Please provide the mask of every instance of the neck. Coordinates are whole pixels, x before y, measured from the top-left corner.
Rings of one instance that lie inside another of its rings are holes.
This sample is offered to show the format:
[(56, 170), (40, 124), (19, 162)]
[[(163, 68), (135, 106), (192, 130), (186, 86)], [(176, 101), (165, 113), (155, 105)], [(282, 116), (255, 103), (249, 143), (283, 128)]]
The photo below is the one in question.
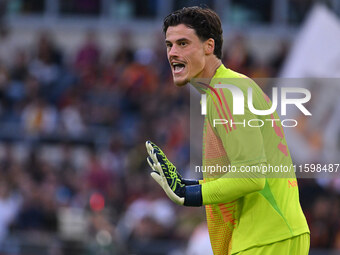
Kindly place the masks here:
[[(196, 78), (200, 78), (204, 79), (203, 84), (204, 82), (207, 86), (208, 85), (215, 74), (217, 70), (222, 64), (221, 60), (215, 57), (209, 61), (207, 61), (204, 69)], [(196, 82), (195, 79), (193, 79), (189, 82), (198, 90), (199, 93), (205, 93), (204, 90), (205, 92), (204, 88), (202, 91), (202, 81), (200, 82)]]
[(222, 64), (221, 60), (215, 57), (213, 57), (213, 58), (207, 61), (205, 67), (203, 71), (199, 77), (197, 78), (204, 78), (211, 79), (215, 74), (217, 70), (220, 66)]
[(214, 56), (215, 57), (211, 57), (213, 58), (208, 59), (202, 72), (197, 76), (194, 78), (203, 78), (209, 80), (206, 82), (210, 82), (211, 78), (214, 77), (215, 74), (218, 68), (222, 65), (222, 61)]

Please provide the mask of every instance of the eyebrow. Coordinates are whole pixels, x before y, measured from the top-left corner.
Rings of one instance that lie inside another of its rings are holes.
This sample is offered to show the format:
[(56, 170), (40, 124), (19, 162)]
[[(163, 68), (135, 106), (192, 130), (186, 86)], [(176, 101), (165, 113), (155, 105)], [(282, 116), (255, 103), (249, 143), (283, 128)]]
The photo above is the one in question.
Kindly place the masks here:
[[(181, 38), (179, 39), (178, 39), (174, 42), (188, 41), (190, 40), (186, 38)], [(173, 43), (167, 40), (165, 40), (165, 43)]]

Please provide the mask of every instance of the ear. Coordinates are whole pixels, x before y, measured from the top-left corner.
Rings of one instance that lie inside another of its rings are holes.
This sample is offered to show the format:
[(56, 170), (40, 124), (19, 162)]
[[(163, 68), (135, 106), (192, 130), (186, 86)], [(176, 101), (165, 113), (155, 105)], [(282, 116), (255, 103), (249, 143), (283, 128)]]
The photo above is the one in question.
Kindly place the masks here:
[(205, 43), (204, 47), (205, 53), (206, 55), (210, 55), (214, 53), (215, 43), (214, 39), (210, 38), (209, 39), (205, 41)]

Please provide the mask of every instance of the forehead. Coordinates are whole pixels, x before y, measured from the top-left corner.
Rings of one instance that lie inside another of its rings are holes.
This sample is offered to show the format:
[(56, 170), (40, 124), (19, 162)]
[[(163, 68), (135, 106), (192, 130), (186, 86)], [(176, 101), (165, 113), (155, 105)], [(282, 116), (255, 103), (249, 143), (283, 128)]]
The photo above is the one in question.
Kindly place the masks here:
[(169, 26), (166, 33), (166, 40), (171, 42), (176, 41), (176, 40), (185, 38), (191, 40), (198, 40), (198, 36), (196, 34), (195, 30), (183, 24), (180, 24), (176, 26)]

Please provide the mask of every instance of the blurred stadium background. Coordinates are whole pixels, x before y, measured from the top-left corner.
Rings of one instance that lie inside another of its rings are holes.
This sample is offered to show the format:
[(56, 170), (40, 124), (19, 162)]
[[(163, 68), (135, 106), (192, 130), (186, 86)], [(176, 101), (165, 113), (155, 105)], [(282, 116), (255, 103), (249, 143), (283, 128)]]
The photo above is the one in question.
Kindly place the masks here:
[[(144, 142), (148, 139), (155, 141), (187, 176), (192, 175), (188, 169), (189, 157), (189, 90), (176, 88), (173, 84), (164, 46), (164, 38), (161, 32), (162, 20), (171, 11), (185, 6), (205, 5), (215, 10), (222, 18), (225, 38), (223, 63), (230, 68), (254, 78), (278, 77), (285, 63), (293, 63), (292, 47), (306, 25), (312, 11), (318, 8), (335, 23), (327, 42), (336, 37), (332, 47), (325, 46), (323, 41), (311, 40), (319, 46), (313, 50), (323, 56), (337, 56), (337, 69), (323, 65), (324, 70), (332, 69), (333, 75), (321, 71), (323, 77), (340, 77), (339, 30), (340, 1), (288, 0), (145, 0), (0, 0), (0, 254), (7, 255), (129, 254), (150, 255), (210, 254), (203, 208), (181, 208), (171, 203), (149, 177)], [(311, 230), (311, 254), (340, 254), (340, 179), (327, 180), (309, 179), (300, 181), (301, 202)], [(326, 109), (330, 120), (326, 126), (334, 136), (324, 135), (325, 126), (304, 124), (294, 137), (304, 138), (304, 145), (292, 146), (293, 152), (303, 148), (308, 152), (293, 159), (298, 163), (311, 159), (313, 163), (322, 162), (326, 149), (331, 150), (332, 157), (339, 162), (340, 134), (340, 94), (337, 90), (332, 104)], [(311, 71), (306, 73), (294, 73), (295, 77), (320, 75)], [(318, 63), (318, 59), (306, 60), (304, 66)], [(318, 32), (330, 29), (321, 23)], [(288, 55), (291, 61), (285, 61)]]

